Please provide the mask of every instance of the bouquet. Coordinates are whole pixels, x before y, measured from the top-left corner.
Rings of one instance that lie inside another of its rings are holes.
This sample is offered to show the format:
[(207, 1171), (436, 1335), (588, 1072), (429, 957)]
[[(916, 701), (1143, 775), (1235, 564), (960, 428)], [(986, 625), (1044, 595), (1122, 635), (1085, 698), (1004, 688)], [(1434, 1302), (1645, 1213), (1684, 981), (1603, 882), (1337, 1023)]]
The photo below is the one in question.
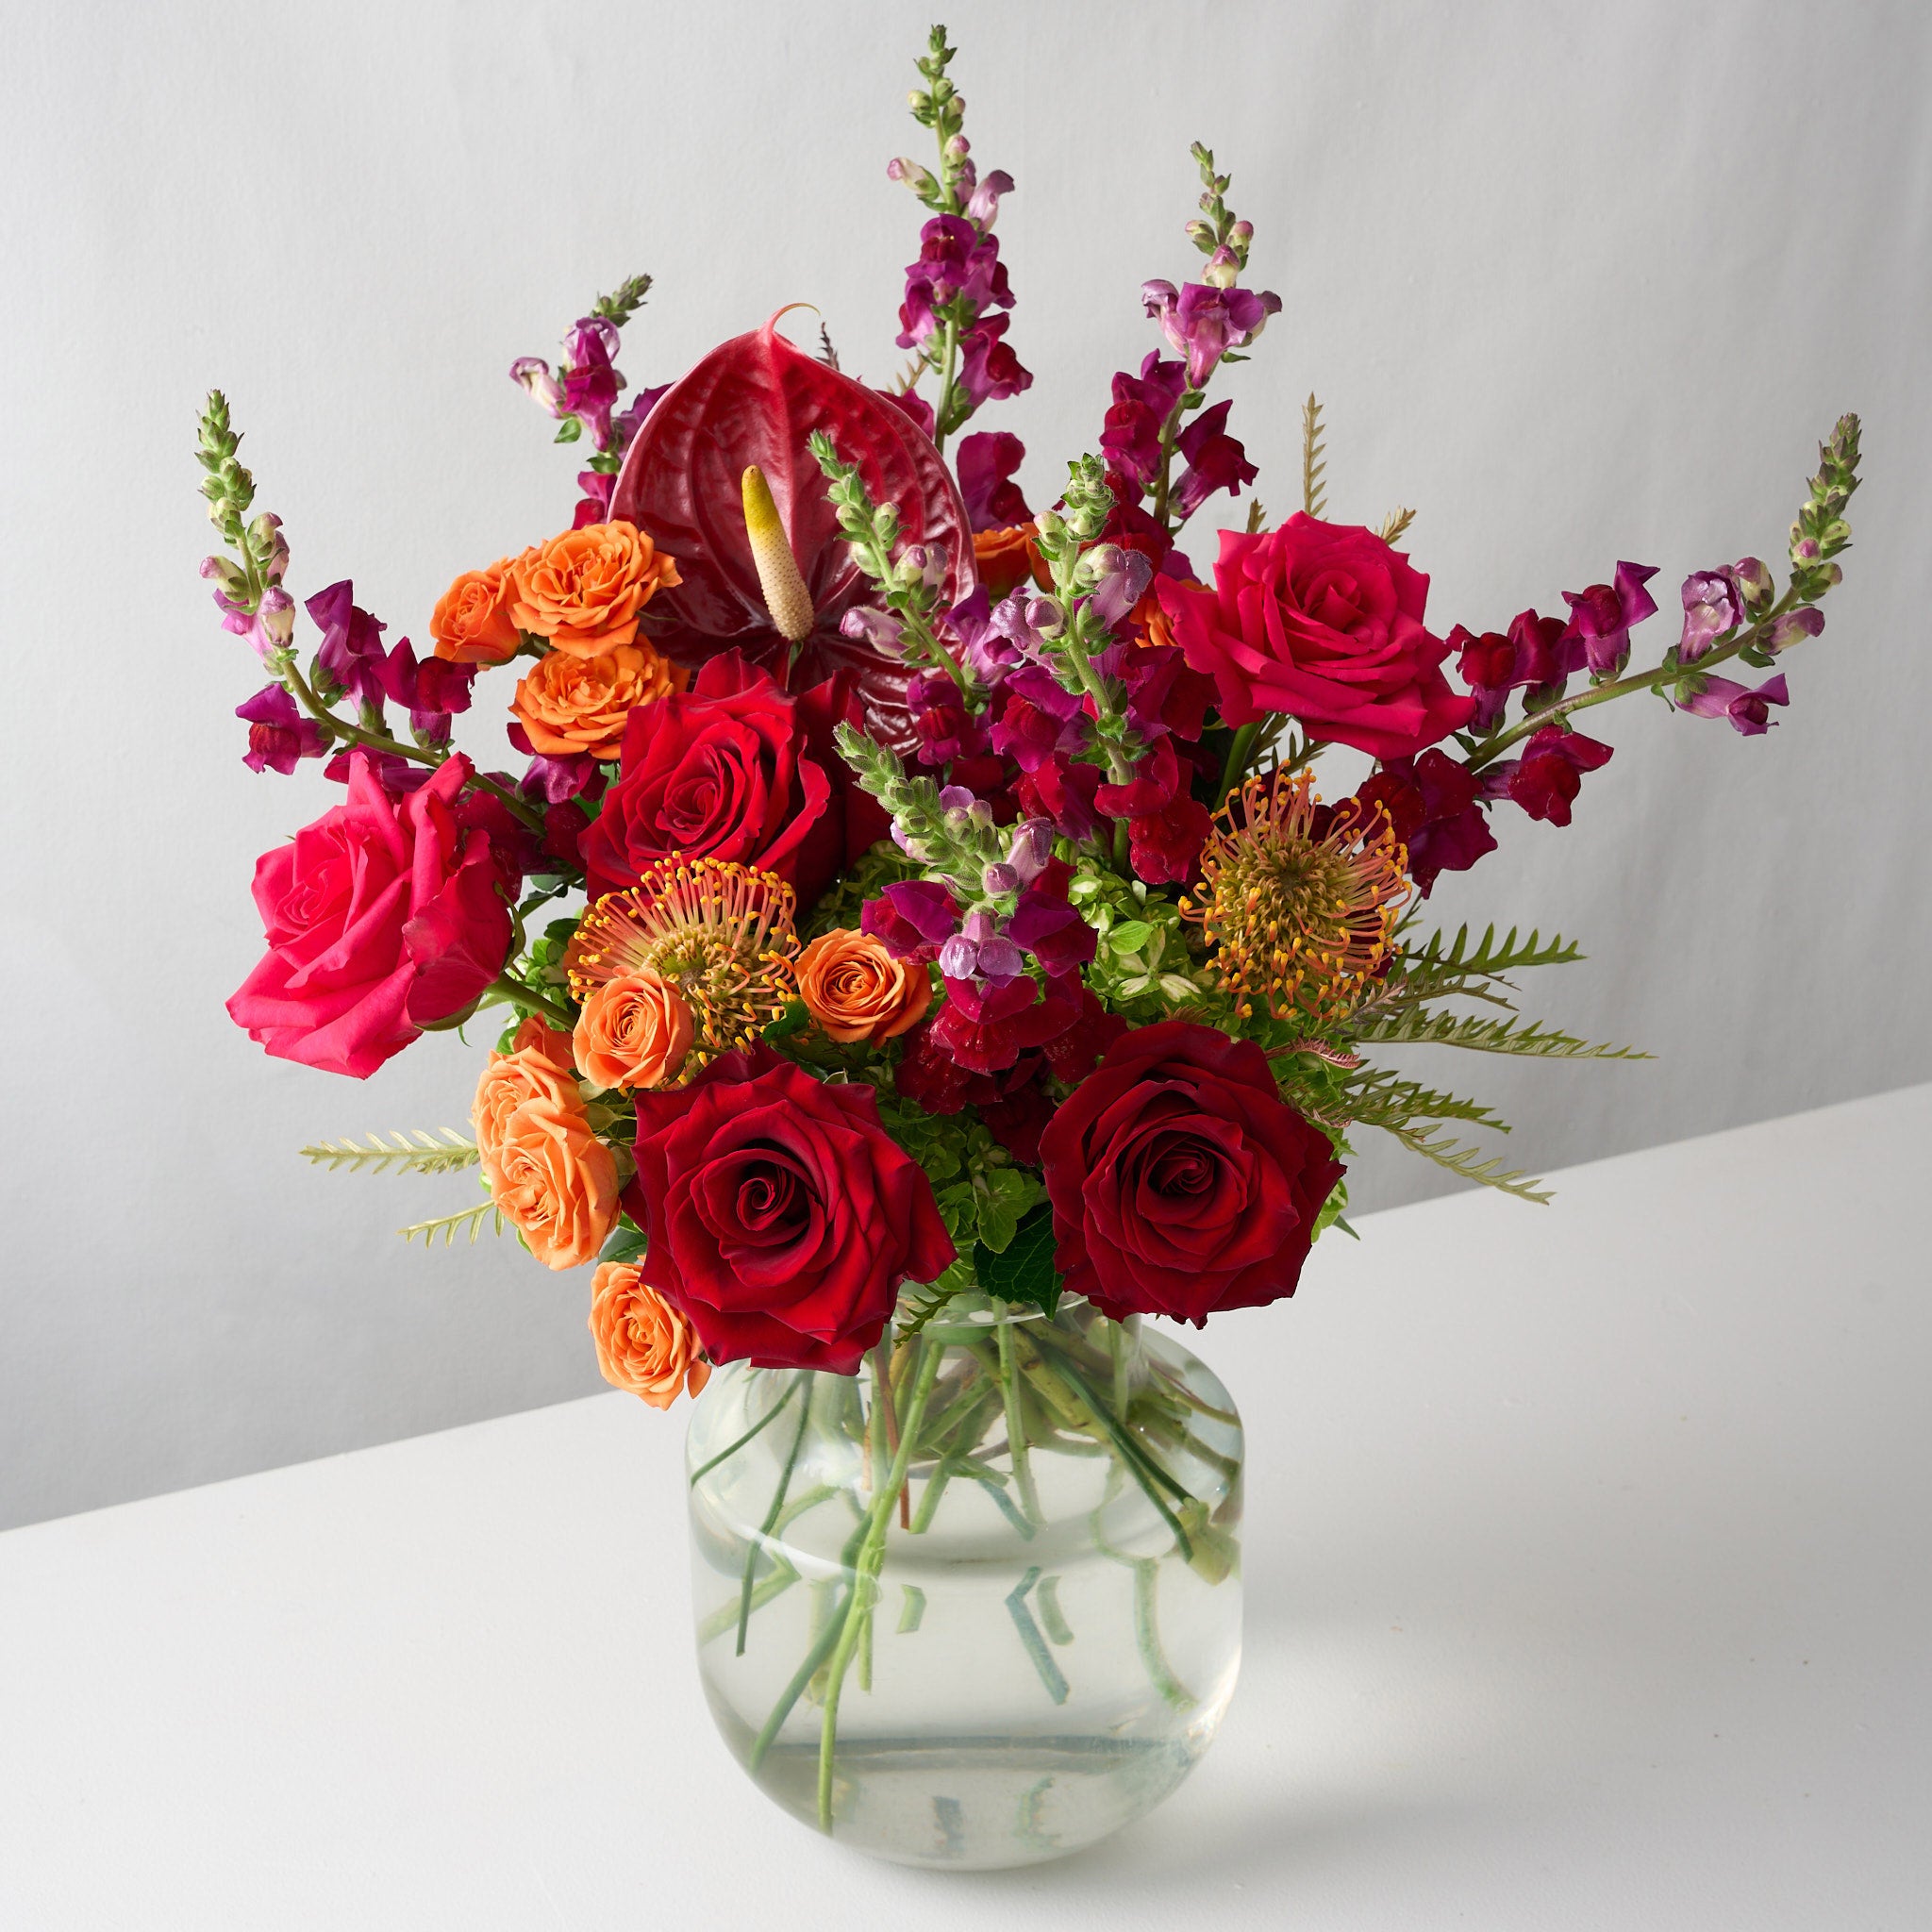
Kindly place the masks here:
[[(1148, 353), (1094, 395), (1095, 442), (1037, 510), (1020, 490), (1020, 437), (981, 418), (1027, 391), (997, 226), (1011, 177), (977, 167), (938, 29), (912, 105), (937, 153), (889, 166), (925, 212), (898, 312), (905, 370), (880, 386), (842, 370), (826, 328), (801, 348), (772, 321), (728, 339), (675, 381), (633, 390), (617, 358), (651, 281), (634, 276), (575, 324), (558, 362), (520, 357), (509, 374), (586, 457), (569, 528), (457, 575), (427, 619), (427, 646), (391, 642), (345, 577), (295, 601), (281, 520), (258, 513), (225, 399), (209, 397), (199, 449), (223, 552), (203, 564), (226, 626), (255, 646), (268, 681), (241, 707), (251, 770), (289, 774), (315, 760), (337, 800), (256, 869), (267, 950), (227, 1008), (268, 1054), (363, 1079), (427, 1030), (501, 1028), (479, 1074), (469, 1134), (444, 1129), (306, 1149), (335, 1167), (479, 1170), (485, 1198), (405, 1235), (510, 1230), (546, 1268), (592, 1267), (589, 1319), (605, 1375), (661, 1409), (726, 1364), (874, 1377), (874, 1413), (846, 1417), (868, 1488), (843, 1595), (808, 1633), (801, 1694), (825, 1711), (814, 1804), (829, 1826), (839, 1683), (871, 1639), (878, 1550), (917, 1467), (991, 1470), (1021, 1522), (1041, 1521), (1028, 1443), (1086, 1444), (1199, 1574), (1211, 1571), (1212, 1512), (1175, 1470), (1201, 1443), (1168, 1379), (1108, 1402), (1120, 1324), (1152, 1313), (1190, 1323), (1292, 1295), (1313, 1243), (1345, 1223), (1351, 1149), (1379, 1132), (1470, 1181), (1547, 1199), (1469, 1137), (1502, 1124), (1481, 1102), (1379, 1063), (1392, 1046), (1574, 1059), (1624, 1054), (1517, 1014), (1513, 974), (1580, 957), (1564, 938), (1432, 927), (1428, 896), (1514, 832), (1564, 828), (1613, 758), (1591, 712), (1636, 692), (1750, 738), (1789, 703), (1784, 654), (1820, 633), (1857, 478), (1858, 420), (1844, 416), (1823, 447), (1778, 576), (1755, 557), (1700, 566), (1681, 581), (1681, 625), (1645, 648), (1656, 568), (1625, 561), (1544, 607), (1445, 625), (1406, 548), (1411, 510), (1354, 524), (1328, 511), (1320, 406), (1309, 396), (1289, 514), (1266, 510), (1222, 384), (1228, 367), (1279, 344), (1281, 302), (1248, 278), (1254, 234), (1201, 145), (1195, 278), (1142, 284)], [(929, 1341), (991, 1308), (1055, 1316), (1058, 1339), (998, 1328), (956, 1375)], [(739, 1631), (777, 1574), (753, 1548), (726, 1607)], [(474, 756), (451, 742), (487, 675), (497, 720)], [(1338, 747), (1365, 756), (1366, 775), (1328, 781)]]

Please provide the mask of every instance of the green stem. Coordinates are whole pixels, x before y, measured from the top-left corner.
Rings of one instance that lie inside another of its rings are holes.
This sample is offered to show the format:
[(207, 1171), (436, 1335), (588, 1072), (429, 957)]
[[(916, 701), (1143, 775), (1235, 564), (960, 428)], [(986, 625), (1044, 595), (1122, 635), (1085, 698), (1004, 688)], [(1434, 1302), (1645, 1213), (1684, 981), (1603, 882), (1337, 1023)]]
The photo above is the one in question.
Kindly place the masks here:
[(808, 1372), (802, 1372), (795, 1375), (783, 1393), (766, 1413), (739, 1438), (691, 1474), (688, 1481), (692, 1487), (707, 1474), (737, 1453), (772, 1423), (790, 1402), (804, 1382)]
[(742, 1576), (735, 1655), (744, 1655), (754, 1591), (756, 1567), (781, 1512), (810, 1419), (811, 1404), (808, 1396), (801, 1407), (799, 1423), (768, 1510), (756, 1540), (747, 1553)]
[(1015, 1370), (1010, 1324), (1002, 1321), (996, 1327), (995, 1337), (998, 1352), (1001, 1391), (1008, 1437), (1010, 1461), (1023, 1509), (1029, 1520), (1037, 1524), (1043, 1521), (1032, 1473), (1020, 1406), (1018, 1381)]
[(900, 1445), (883, 1487), (875, 1493), (862, 1533), (843, 1617), (835, 1621), (839, 1634), (830, 1657), (822, 1724), (817, 1792), (818, 1823), (828, 1835), (832, 1828), (832, 1782), (837, 1733), (837, 1719), (842, 1682), (876, 1590), (876, 1579), (883, 1563), (890, 1519), (899, 1489), (905, 1481), (942, 1352), (930, 1346), (922, 1336), (917, 1343), (922, 1354), (902, 1428)]
[(485, 991), (486, 1000), (493, 995), (495, 999), (537, 1011), (559, 1031), (570, 1032), (575, 1027), (575, 1019), (568, 1009), (547, 995), (505, 973), (499, 975)]
[(957, 319), (949, 319), (944, 325), (940, 366), (941, 377), (933, 440), (935, 449), (941, 452), (948, 433), (957, 360), (958, 330)]
[[(322, 703), (291, 658), (285, 674), (285, 682), (303, 708), (336, 735), (364, 746), (435, 768), (444, 762), (444, 756), (405, 743), (386, 734), (375, 732), (341, 718)], [(517, 795), (474, 770), (465, 784), (493, 796), (528, 827), (541, 833), (544, 828), (543, 817)]]
[(1162, 425), (1158, 441), (1159, 462), (1154, 490), (1151, 514), (1166, 527), (1170, 527), (1168, 519), (1172, 459), (1174, 453), (1178, 425), (1186, 408), (1185, 391)]
[(1519, 724), (1482, 741), (1466, 760), (1469, 771), (1479, 772), (1493, 762), (1506, 749), (1541, 728), (1573, 713), (1631, 692), (1657, 689), (1689, 675), (1697, 675), (1732, 658), (1769, 633), (1774, 622), (1797, 601), (1795, 590), (1788, 590), (1768, 613), (1729, 643), (1713, 648), (1689, 665), (1660, 666), (1590, 687), (1524, 717)]
[(1238, 728), (1234, 735), (1222, 774), (1218, 791), (1221, 801), (1224, 803), (1241, 782), (1252, 755), (1255, 742), (1261, 729), (1260, 720), (1257, 720)]

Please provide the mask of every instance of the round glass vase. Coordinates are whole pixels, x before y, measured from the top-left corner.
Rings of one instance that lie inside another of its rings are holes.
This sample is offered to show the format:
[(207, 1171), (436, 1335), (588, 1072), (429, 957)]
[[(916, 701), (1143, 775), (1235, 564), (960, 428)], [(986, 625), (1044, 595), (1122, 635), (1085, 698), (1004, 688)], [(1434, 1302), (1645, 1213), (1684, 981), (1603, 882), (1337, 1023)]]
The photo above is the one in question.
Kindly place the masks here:
[(720, 1732), (756, 1783), (794, 1816), (859, 1849), (903, 1863), (966, 1869), (1014, 1866), (1067, 1855), (1117, 1831), (1174, 1790), (1211, 1740), (1233, 1691), (1241, 1656), (1241, 1423), (1224, 1388), (1175, 1341), (1068, 1298), (1054, 1316), (969, 1294), (917, 1329), (904, 1315), (854, 1375), (728, 1366), (714, 1374), (691, 1411), (687, 1455), (700, 1676)]

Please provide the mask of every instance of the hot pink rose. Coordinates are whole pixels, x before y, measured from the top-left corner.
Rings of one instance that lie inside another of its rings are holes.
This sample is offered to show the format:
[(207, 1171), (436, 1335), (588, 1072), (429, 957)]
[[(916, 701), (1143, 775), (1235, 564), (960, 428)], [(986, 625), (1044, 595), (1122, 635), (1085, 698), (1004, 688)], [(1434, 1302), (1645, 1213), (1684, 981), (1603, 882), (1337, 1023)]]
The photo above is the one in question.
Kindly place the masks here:
[(1328, 524), (1298, 512), (1274, 532), (1256, 535), (1223, 531), (1213, 590), (1158, 576), (1156, 586), (1164, 612), (1190, 666), (1214, 677), (1222, 718), (1237, 727), (1273, 712), (1290, 715), (1317, 738), (1347, 744), (1381, 758), (1409, 757), (1470, 722), (1475, 700), (1452, 691), (1441, 669), (1449, 648), (1422, 624), (1429, 579), (1368, 528)]
[(472, 768), (461, 755), (449, 758), (417, 790), (398, 801), (386, 794), (365, 755), (352, 757), (346, 802), (259, 858), (253, 886), (270, 950), (227, 1005), (231, 1017), (272, 1055), (363, 1079), (431, 1024), (463, 1009), (497, 976), (509, 948), (512, 921), (501, 889), (501, 862), (487, 830), (459, 822), (459, 797)]

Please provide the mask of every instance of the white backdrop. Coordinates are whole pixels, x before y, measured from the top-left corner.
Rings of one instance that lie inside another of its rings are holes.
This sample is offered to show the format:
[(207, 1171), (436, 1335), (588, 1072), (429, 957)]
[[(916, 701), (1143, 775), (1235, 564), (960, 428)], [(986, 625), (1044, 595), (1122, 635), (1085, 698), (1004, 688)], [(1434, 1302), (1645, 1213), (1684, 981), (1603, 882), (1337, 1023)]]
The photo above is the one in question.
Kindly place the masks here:
[[(221, 1010), (259, 951), (248, 883), (254, 857), (330, 802), (320, 777), (248, 774), (233, 708), (259, 683), (252, 655), (219, 630), (195, 566), (209, 545), (191, 450), (203, 391), (227, 389), (262, 495), (286, 519), (298, 596), (345, 575), (395, 635), (416, 635), (451, 575), (567, 523), (575, 464), (505, 374), (633, 269), (658, 278), (623, 357), (633, 381), (661, 381), (791, 299), (818, 303), (849, 368), (883, 381), (920, 211), (883, 166), (928, 141), (902, 110), (929, 9), (880, 5), (145, 7), (9, 2), (0, 98), (5, 529), (8, 1103), (0, 1119), (0, 1527), (564, 1397), (596, 1387), (581, 1277), (547, 1275), (508, 1242), (425, 1257), (390, 1230), (470, 1199), (472, 1186), (311, 1173), (292, 1154), (308, 1138), (464, 1120), (478, 1050), (428, 1039), (364, 1087), (263, 1058)], [(1437, 620), (1488, 627), (1640, 559), (1669, 608), (1684, 572), (1751, 552), (1776, 558), (1821, 436), (1842, 408), (1865, 413), (1868, 483), (1826, 636), (1789, 663), (1795, 702), (1766, 740), (1634, 703), (1599, 715), (1619, 749), (1565, 832), (1498, 812), (1504, 849), (1436, 895), (1448, 919), (1503, 913), (1576, 933), (1595, 957), (1531, 988), (1552, 1017), (1657, 1049), (1642, 1067), (1452, 1066), (1520, 1124), (1511, 1152), (1549, 1167), (1932, 1076), (1923, 618), (1932, 258), (1932, 14), (1920, 7), (1623, 6), (957, 5), (949, 8), (976, 156), (1018, 177), (1000, 224), (1033, 391), (983, 419), (1026, 438), (1034, 500), (1097, 434), (1109, 375), (1153, 345), (1137, 286), (1191, 271), (1191, 138), (1212, 144), (1257, 233), (1254, 277), (1286, 305), (1230, 392), (1269, 506), (1293, 508), (1298, 402), (1316, 389), (1331, 423), (1331, 514), (1373, 522), (1406, 502)], [(1437, 1172), (1375, 1148), (1357, 1169), (1363, 1207), (1436, 1192)], [(1308, 1271), (1303, 1297), (1349, 1293), (1351, 1251), (1330, 1242)], [(1444, 1294), (1481, 1288), (1445, 1257)]]

